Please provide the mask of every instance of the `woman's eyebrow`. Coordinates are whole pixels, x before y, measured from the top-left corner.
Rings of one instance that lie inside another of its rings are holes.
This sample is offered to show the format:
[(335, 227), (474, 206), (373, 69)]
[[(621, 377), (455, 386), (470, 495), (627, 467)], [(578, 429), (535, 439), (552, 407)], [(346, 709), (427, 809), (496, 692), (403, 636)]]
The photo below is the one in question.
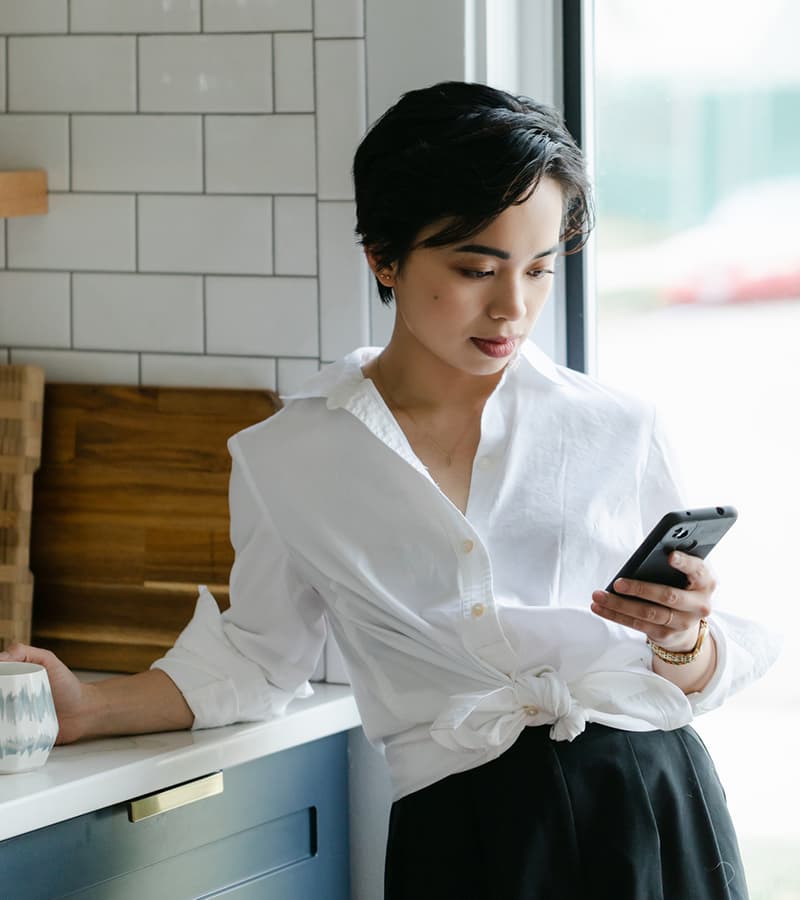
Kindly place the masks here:
[[(509, 252), (496, 248), (480, 244), (467, 244), (455, 248), (456, 252), (474, 253), (476, 254), (494, 256), (504, 260), (510, 259), (511, 255)], [(557, 252), (559, 246), (557, 245), (534, 255), (533, 259), (537, 259), (551, 255)]]

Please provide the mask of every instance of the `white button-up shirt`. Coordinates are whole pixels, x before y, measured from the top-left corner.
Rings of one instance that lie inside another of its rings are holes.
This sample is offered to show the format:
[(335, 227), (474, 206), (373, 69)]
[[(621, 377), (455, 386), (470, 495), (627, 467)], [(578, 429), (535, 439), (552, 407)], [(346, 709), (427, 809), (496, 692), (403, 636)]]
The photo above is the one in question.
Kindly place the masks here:
[(721, 703), (732, 692), (758, 677), (775, 658), (775, 641), (758, 625), (716, 610), (710, 623), (718, 648), (717, 671), (704, 691), (689, 696), (653, 671), (644, 635), (600, 618), (590, 611), (591, 590), (604, 586), (663, 513), (684, 507), (663, 437), (652, 409), (577, 372), (558, 366), (528, 342), (485, 404), (465, 516), (437, 487), (362, 367), (380, 351), (364, 348), (320, 372), (277, 415), (231, 437), (230, 532), (236, 556), (231, 575), (231, 609), (220, 615), (213, 597), (201, 590), (195, 615), (166, 657), (153, 665), (167, 672), (184, 694), (199, 728), (280, 714), (293, 697), (305, 695), (329, 627), (340, 645), (367, 737), (385, 751), (397, 797), (501, 755), (527, 725), (550, 724), (553, 740), (572, 740), (592, 721), (629, 730), (673, 729)]

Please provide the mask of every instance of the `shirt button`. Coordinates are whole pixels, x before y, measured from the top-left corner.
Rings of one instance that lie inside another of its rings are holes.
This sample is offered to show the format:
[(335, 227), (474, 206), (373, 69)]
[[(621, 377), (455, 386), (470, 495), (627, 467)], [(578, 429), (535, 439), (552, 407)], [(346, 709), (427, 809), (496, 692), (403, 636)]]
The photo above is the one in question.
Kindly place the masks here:
[(467, 539), (463, 541), (462, 546), (464, 553), (467, 554), (471, 553), (474, 548), (474, 543), (471, 539)]
[(471, 610), (471, 615), (476, 618), (481, 617), (485, 612), (486, 608), (483, 603), (478, 602), (472, 605)]
[(484, 470), (488, 470), (493, 466), (494, 462), (493, 458), (489, 456), (483, 456), (478, 461), (478, 465), (479, 469)]

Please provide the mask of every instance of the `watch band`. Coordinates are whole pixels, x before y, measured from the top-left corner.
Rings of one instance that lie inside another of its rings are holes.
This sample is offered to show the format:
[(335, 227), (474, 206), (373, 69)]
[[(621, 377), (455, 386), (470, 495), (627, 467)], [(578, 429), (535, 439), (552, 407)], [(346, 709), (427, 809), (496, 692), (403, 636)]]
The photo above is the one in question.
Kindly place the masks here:
[(701, 652), (708, 629), (708, 619), (702, 618), (699, 624), (699, 628), (697, 640), (694, 646), (691, 650), (684, 652), (677, 652), (668, 650), (662, 647), (648, 638), (647, 643), (655, 656), (670, 664), (677, 665), (684, 665), (689, 663), (696, 659)]

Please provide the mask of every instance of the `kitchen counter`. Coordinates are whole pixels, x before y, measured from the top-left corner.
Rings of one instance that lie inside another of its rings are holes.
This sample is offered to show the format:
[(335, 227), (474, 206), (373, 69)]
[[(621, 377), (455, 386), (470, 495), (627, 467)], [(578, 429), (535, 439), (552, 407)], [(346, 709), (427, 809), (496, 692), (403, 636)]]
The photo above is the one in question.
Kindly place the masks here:
[(359, 726), (360, 721), (350, 687), (316, 682), (312, 698), (293, 701), (285, 715), (262, 723), (247, 723), (206, 730), (173, 732), (93, 740), (54, 748), (45, 766), (27, 773), (0, 776), (0, 841), (12, 837), (272, 754)]

